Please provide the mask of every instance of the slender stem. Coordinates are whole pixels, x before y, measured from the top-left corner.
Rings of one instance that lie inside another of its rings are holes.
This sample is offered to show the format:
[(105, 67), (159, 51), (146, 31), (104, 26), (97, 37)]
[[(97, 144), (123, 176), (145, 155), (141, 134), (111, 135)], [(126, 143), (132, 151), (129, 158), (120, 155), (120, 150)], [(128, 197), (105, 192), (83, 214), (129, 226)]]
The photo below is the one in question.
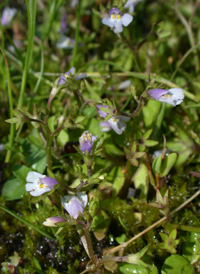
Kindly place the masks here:
[(78, 1), (77, 13), (76, 14), (77, 21), (76, 25), (75, 38), (75, 43), (73, 52), (72, 63), (72, 67), (75, 66), (76, 57), (78, 49), (79, 32), (79, 30), (80, 17), (81, 11), (81, 5), (82, 1)]
[[(104, 254), (113, 253), (114, 253), (122, 248), (124, 248), (129, 244), (137, 239), (155, 227), (160, 224), (167, 219), (167, 217), (163, 217), (163, 218), (159, 220), (140, 233), (135, 236), (128, 241), (120, 245), (105, 252)], [(172, 215), (180, 210), (184, 207), (194, 199), (200, 194), (200, 190), (195, 193), (195, 194), (182, 204), (170, 213), (170, 215)]]
[(127, 256), (121, 257), (123, 256), (117, 256), (115, 257), (105, 257), (99, 260), (98, 264), (99, 266), (107, 262), (126, 262), (127, 260)]
[(172, 76), (171, 77), (170, 81), (172, 81), (180, 67), (189, 55), (195, 50), (200, 47), (200, 41), (198, 44), (193, 47), (190, 48), (183, 56), (179, 62), (179, 63)]
[(84, 235), (87, 242), (87, 246), (90, 257), (92, 261), (95, 266), (97, 265), (98, 261), (97, 257), (95, 255), (91, 239), (89, 231), (90, 224), (89, 223), (85, 226), (84, 230), (85, 234)]
[(28, 44), (26, 57), (24, 69), (23, 74), (21, 87), (19, 99), (17, 108), (20, 110), (22, 108), (23, 104), (24, 95), (26, 86), (27, 77), (29, 70), (32, 58), (33, 48), (34, 38), (35, 28), (36, 12), (37, 4), (37, 0), (30, 1), (26, 0), (28, 16)]
[[(173, 6), (173, 7), (180, 20), (184, 26), (187, 32), (190, 44), (192, 48), (195, 47), (195, 41), (192, 30), (189, 23), (187, 21), (183, 15), (180, 11), (177, 5)], [(197, 73), (199, 70), (199, 61), (198, 56), (196, 51), (195, 54), (196, 52), (195, 57), (195, 67)]]
[(195, 227), (191, 226), (193, 227), (190, 226), (177, 224), (171, 224), (172, 228), (175, 228), (181, 230), (192, 232), (200, 233), (200, 227)]
[(88, 176), (91, 177), (92, 175), (92, 167), (91, 166), (87, 166)]
[(139, 64), (139, 61), (137, 56), (137, 52), (136, 50), (130, 43), (125, 36), (123, 32), (119, 34), (121, 35), (120, 36), (123, 42), (126, 44), (133, 54), (135, 65), (136, 63), (137, 69), (140, 73), (141, 71)]
[[(7, 86), (8, 93), (9, 109), (9, 113), (11, 119), (13, 116), (12, 110), (13, 108), (13, 101), (12, 92), (11, 83), (10, 72), (7, 60), (5, 55), (2, 49), (0, 48), (1, 51), (3, 55), (5, 63), (6, 69)], [(9, 142), (9, 146), (12, 147), (14, 142), (15, 130), (15, 124), (10, 124), (10, 131)], [(9, 163), (11, 158), (11, 155), (12, 151), (10, 150), (8, 150), (6, 154), (5, 163)]]

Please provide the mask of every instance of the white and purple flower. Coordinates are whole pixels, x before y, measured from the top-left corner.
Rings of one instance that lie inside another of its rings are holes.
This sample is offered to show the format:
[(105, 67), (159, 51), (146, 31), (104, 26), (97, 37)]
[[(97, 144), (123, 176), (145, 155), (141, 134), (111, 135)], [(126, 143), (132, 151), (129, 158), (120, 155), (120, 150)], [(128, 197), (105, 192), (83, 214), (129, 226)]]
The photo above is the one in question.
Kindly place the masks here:
[(77, 219), (79, 215), (79, 211), (82, 214), (85, 207), (86, 207), (88, 200), (87, 194), (81, 192), (77, 192), (77, 197), (73, 195), (67, 195), (63, 197), (61, 197), (61, 201), (62, 205), (67, 212), (69, 213), (72, 218)]
[(68, 37), (64, 35), (61, 35), (59, 38), (58, 43), (56, 45), (57, 48), (64, 49), (72, 49), (74, 47), (75, 41), (75, 40)]
[(150, 96), (152, 98), (158, 101), (166, 103), (171, 105), (175, 107), (175, 106), (180, 104), (183, 102), (184, 96), (184, 91), (180, 88), (172, 88), (168, 90), (162, 89), (153, 89), (148, 91), (148, 93)]
[[(126, 126), (127, 126), (125, 122), (128, 122), (130, 119), (131, 118), (126, 116), (120, 115), (113, 115), (108, 121), (98, 124), (102, 127), (102, 131), (105, 132), (111, 130), (109, 129), (113, 129), (117, 134), (121, 135), (126, 128)], [(109, 113), (105, 113), (107, 112), (101, 110), (101, 108), (108, 108), (108, 106), (102, 105), (96, 105), (97, 109), (98, 112), (101, 117), (105, 118)]]
[[(68, 85), (67, 81), (67, 77), (70, 77), (70, 74), (73, 75), (75, 74), (75, 69), (73, 66), (69, 71), (64, 74), (66, 75), (62, 75), (59, 79), (58, 84), (58, 86), (64, 84)], [(83, 79), (87, 77), (87, 74), (85, 73), (83, 73), (75, 77), (75, 80), (79, 80)]]
[(8, 7), (4, 9), (2, 14), (1, 21), (1, 25), (4, 26), (9, 25), (9, 24), (16, 14), (17, 13), (17, 9), (13, 8), (10, 8)]
[(25, 185), (26, 191), (30, 191), (30, 194), (33, 196), (38, 196), (43, 195), (41, 194), (51, 191), (53, 188), (54, 190), (54, 185), (57, 185), (58, 183), (54, 178), (48, 177), (37, 172), (31, 171), (27, 173), (26, 181), (29, 182)]
[(144, 0), (128, 0), (124, 6), (124, 8), (128, 8), (129, 6), (129, 12), (132, 13), (134, 12), (135, 6), (139, 3), (143, 1)]
[(57, 225), (55, 224), (66, 221), (62, 218), (60, 217), (50, 217), (46, 219), (43, 223), (44, 226), (53, 227), (57, 227)]
[(80, 147), (80, 149), (84, 154), (87, 150), (89, 155), (92, 155), (92, 149), (94, 142), (97, 138), (97, 136), (92, 135), (94, 134), (89, 133), (89, 131), (85, 131), (81, 136), (79, 139)]
[(122, 15), (121, 14), (120, 10), (117, 8), (112, 8), (109, 12), (109, 17), (106, 17), (102, 19), (102, 23), (112, 28), (115, 33), (121, 33), (123, 30), (123, 26), (127, 26), (132, 22), (133, 18), (134, 17), (127, 13), (126, 13)]

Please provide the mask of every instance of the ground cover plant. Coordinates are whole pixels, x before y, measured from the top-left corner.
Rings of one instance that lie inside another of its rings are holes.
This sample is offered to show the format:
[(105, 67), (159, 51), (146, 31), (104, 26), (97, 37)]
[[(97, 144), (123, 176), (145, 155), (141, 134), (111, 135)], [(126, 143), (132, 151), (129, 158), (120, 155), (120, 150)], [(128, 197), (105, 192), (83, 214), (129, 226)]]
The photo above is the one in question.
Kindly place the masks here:
[(200, 238), (199, 171), (200, 139), (199, 109), (200, 103), (199, 88), (200, 58), (199, 51), (200, 1), (182, 0), (109, 0), (29, 0), (9, 1), (5, 0), (0, 3), (1, 18), (0, 29), (0, 105), (1, 109), (0, 122), (1, 129), (0, 138), (0, 220), (0, 251), (1, 273), (53, 273), (121, 273), (164, 274), (183, 273), (190, 274), (200, 272)]

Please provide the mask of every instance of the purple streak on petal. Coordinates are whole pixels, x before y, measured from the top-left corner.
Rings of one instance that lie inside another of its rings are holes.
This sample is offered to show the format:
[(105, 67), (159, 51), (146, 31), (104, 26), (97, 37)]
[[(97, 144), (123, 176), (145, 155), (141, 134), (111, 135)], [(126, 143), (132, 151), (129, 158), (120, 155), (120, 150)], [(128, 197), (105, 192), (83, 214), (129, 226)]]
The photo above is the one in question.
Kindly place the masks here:
[(49, 177), (45, 177), (40, 179), (40, 183), (44, 184), (45, 185), (51, 189), (54, 189), (54, 185), (57, 185), (59, 183), (53, 178)]
[(149, 90), (148, 93), (150, 96), (151, 97), (156, 100), (160, 100), (158, 99), (163, 95), (168, 93), (168, 91), (163, 89), (151, 89), (153, 90)]
[(90, 155), (92, 152), (92, 148), (93, 144), (92, 144), (87, 141), (86, 140), (80, 148), (80, 149), (84, 154), (87, 150)]
[(106, 117), (108, 113), (103, 112), (105, 111), (100, 110), (101, 107), (106, 108), (108, 108), (108, 106), (104, 105), (96, 105), (97, 109), (98, 112), (101, 117), (105, 118)]
[(120, 13), (120, 10), (117, 8), (112, 8), (109, 12), (109, 16), (110, 18), (113, 13), (118, 14)]

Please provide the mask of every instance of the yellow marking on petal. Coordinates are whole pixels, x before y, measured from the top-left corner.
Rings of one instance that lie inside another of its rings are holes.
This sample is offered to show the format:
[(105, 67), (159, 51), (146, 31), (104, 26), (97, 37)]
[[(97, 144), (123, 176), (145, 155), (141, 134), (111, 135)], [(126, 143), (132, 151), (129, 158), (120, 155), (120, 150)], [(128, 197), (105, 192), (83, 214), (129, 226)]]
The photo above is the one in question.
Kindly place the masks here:
[(40, 188), (44, 188), (46, 186), (44, 184), (40, 184), (39, 187)]
[(113, 118), (113, 120), (112, 118), (113, 122), (117, 122), (117, 119)]
[(121, 15), (119, 14), (118, 13), (116, 17), (118, 20), (121, 19)]
[(116, 17), (115, 13), (114, 15), (113, 13), (111, 16), (112, 19), (115, 19)]
[(167, 94), (161, 96), (164, 98), (173, 97), (171, 95)]

